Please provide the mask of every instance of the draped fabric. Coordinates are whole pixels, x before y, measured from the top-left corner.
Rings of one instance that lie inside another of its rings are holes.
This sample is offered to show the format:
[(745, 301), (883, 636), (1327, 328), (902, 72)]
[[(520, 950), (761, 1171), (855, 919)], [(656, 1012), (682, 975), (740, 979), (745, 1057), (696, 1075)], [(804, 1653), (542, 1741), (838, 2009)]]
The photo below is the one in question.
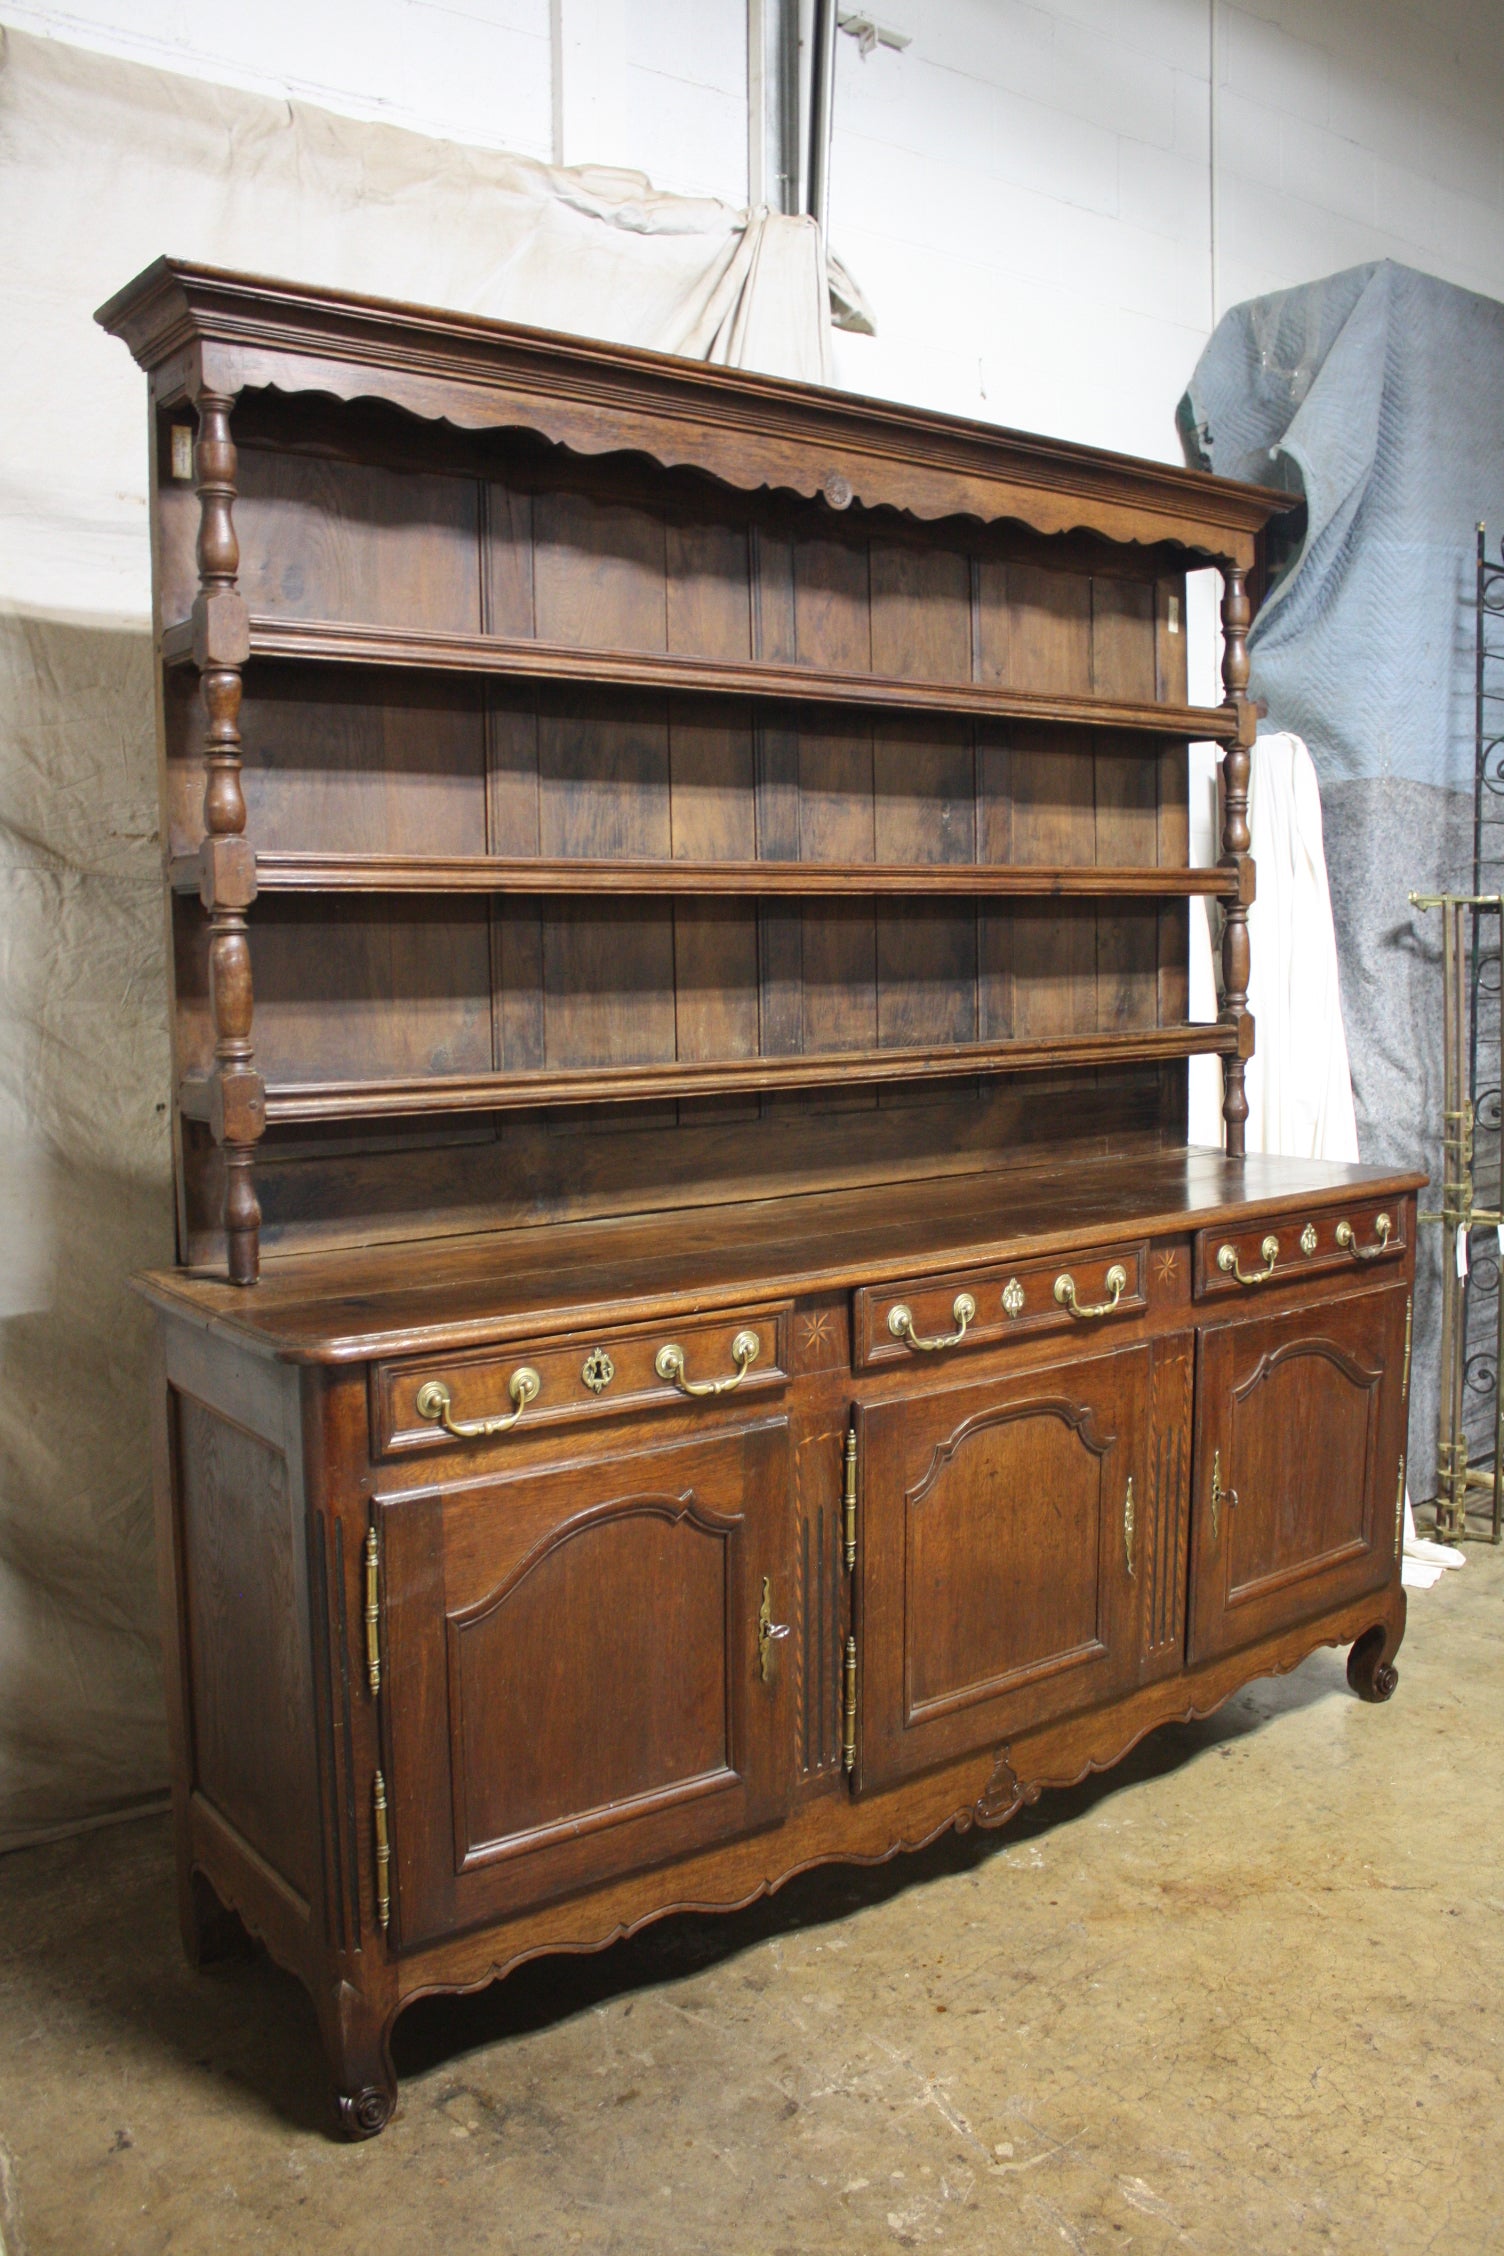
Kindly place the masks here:
[(146, 1325), (126, 1286), (132, 1269), (173, 1258), (167, 1026), (149, 607), (146, 387), (125, 349), (94, 326), (92, 310), (159, 253), (496, 316), (816, 381), (828, 376), (828, 295), (815, 223), (659, 193), (640, 175), (589, 167), (565, 171), (223, 88), (8, 31), (0, 68), (0, 680), (0, 1848), (157, 1793), (166, 1777), (149, 1499)]
[[(1430, 1170), (1439, 1204), (1442, 1083), (1440, 922), (1410, 908), (1410, 891), (1470, 890), (1474, 743), (1473, 575), (1477, 521), (1504, 526), (1504, 306), (1393, 263), (1381, 261), (1234, 308), (1216, 328), (1181, 404), (1181, 428), (1193, 461), (1224, 474), (1287, 487), (1305, 511), (1250, 636), (1251, 691), (1267, 700), (1270, 731), (1295, 731), (1309, 746), (1318, 782), (1361, 1157)], [(1412, 1488), (1432, 1494), (1438, 1399), (1441, 1246), (1435, 1230), (1421, 1232), (1409, 1431)], [(1474, 1451), (1492, 1452), (1488, 1399), (1471, 1395)], [(1269, 740), (1262, 732), (1252, 761), (1256, 778)]]

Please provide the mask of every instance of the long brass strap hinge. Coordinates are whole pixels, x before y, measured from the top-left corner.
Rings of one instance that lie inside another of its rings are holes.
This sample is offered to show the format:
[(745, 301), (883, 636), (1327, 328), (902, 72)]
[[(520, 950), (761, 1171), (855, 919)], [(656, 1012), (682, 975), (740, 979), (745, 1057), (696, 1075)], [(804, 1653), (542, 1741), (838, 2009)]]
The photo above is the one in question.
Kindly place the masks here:
[(857, 1684), (857, 1647), (855, 1635), (848, 1635), (845, 1646), (842, 1675), (842, 1769), (847, 1775), (854, 1771), (856, 1758)]
[(847, 1572), (854, 1571), (856, 1563), (857, 1520), (858, 1444), (854, 1418), (847, 1428), (844, 1448), (843, 1527), (843, 1560)]
[(364, 1620), (367, 1673), (369, 1689), (373, 1696), (379, 1692), (381, 1680), (379, 1589), (380, 1554), (378, 1534), (374, 1520), (368, 1528), (364, 1549)]
[(387, 1799), (383, 1773), (377, 1768), (373, 1780), (373, 1821), (375, 1864), (375, 1892), (377, 1920), (384, 1934), (388, 1930), (390, 1915), (390, 1846)]
[(1413, 1312), (1413, 1295), (1407, 1298), (1402, 1378), (1402, 1399), (1407, 1401), (1411, 1360)]

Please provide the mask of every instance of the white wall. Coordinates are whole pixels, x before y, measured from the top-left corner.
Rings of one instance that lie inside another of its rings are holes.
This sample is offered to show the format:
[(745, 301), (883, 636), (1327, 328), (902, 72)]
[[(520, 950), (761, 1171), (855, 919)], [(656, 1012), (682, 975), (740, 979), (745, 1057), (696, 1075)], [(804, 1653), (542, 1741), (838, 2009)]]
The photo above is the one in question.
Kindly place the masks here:
[[(877, 310), (877, 337), (839, 340), (837, 375), (848, 387), (1177, 461), (1174, 407), (1214, 317), (1209, 156), (1211, 0), (879, 0), (872, 14), (912, 37), (904, 53), (839, 41), (831, 237)], [(567, 164), (634, 165), (669, 189), (742, 201), (746, 192), (745, 0), (360, 0), (191, 0), (0, 0), (0, 19), (195, 73)], [(1218, 0), (1218, 308), (1374, 257), (1393, 257), (1504, 299), (1504, 1)]]
[[(1085, 440), (1178, 460), (1172, 410), (1212, 323), (1210, 0), (888, 0), (877, 14), (913, 35), (902, 54), (878, 47), (865, 61), (841, 43), (831, 237), (866, 289), (879, 315), (876, 340), (841, 339), (837, 373), (849, 385)], [(1432, 0), (1429, 6), (1384, 7), (1381, 0), (1217, 0), (1217, 308), (1386, 255), (1504, 298), (1504, 8), (1495, 0)]]
[[(1209, 139), (1212, 0), (875, 0), (869, 12), (912, 37), (902, 53), (839, 41), (831, 237), (874, 303), (880, 335), (838, 340), (837, 378), (852, 387), (1175, 460), (1174, 406), (1213, 320)], [(208, 0), (0, 0), (0, 19), (182, 70), (561, 162), (635, 165), (665, 188), (741, 201), (746, 194), (745, 0)], [(1504, 0), (1217, 0), (1217, 307), (1376, 257), (1390, 256), (1504, 298)]]

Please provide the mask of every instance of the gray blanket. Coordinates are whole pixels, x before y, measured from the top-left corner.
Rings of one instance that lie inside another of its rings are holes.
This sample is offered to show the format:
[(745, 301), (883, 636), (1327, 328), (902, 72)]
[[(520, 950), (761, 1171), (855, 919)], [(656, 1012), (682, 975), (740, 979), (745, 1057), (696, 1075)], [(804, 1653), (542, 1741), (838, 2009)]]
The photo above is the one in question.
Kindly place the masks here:
[[(1238, 306), (1224, 317), (1203, 353), (1179, 412), (1189, 459), (1222, 474), (1286, 487), (1306, 508), (1250, 636), (1253, 693), (1267, 700), (1269, 728), (1294, 730), (1308, 742), (1320, 781), (1348, 1043), (1362, 1156), (1428, 1169), (1438, 1201), (1441, 1097), (1440, 921), (1409, 909), (1408, 892), (1471, 887), (1474, 733), (1474, 559), (1477, 521), (1504, 531), (1504, 306), (1387, 261)], [(1411, 1411), (1411, 1488), (1418, 1498), (1434, 1493), (1441, 1245), (1436, 1229), (1421, 1233)], [(1468, 1419), (1474, 1455), (1491, 1454), (1491, 1402), (1473, 1388)], [(1491, 1335), (1493, 1306), (1473, 1312)]]

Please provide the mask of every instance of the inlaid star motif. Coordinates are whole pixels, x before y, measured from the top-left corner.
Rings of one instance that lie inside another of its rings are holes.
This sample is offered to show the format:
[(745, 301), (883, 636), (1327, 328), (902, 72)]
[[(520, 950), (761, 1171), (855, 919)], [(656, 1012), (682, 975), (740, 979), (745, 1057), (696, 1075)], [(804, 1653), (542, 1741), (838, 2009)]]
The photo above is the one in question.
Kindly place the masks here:
[(831, 1336), (831, 1318), (829, 1312), (820, 1312), (807, 1315), (803, 1318), (803, 1345), (808, 1349), (829, 1343)]
[(1174, 1250), (1165, 1250), (1157, 1256), (1156, 1265), (1159, 1278), (1162, 1283), (1168, 1283), (1174, 1279), (1178, 1272), (1178, 1253)]

